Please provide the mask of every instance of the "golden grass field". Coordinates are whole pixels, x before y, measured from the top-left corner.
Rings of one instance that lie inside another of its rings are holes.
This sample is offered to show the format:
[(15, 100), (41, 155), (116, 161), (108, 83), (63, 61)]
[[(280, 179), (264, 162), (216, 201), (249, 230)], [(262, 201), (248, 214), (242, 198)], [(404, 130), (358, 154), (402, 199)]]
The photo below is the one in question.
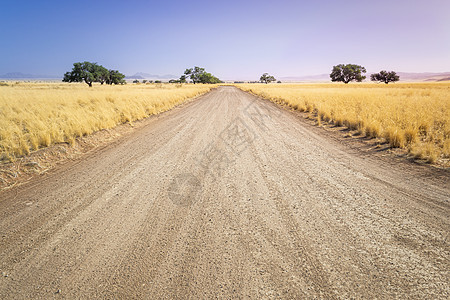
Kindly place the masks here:
[(216, 86), (212, 85), (136, 84), (113, 86), (94, 85), (91, 89), (85, 84), (49, 83), (21, 83), (0, 84), (0, 160), (9, 161), (29, 153), (34, 150), (57, 143), (73, 143), (77, 137), (89, 134), (99, 130), (112, 128), (119, 124), (139, 120), (151, 115), (168, 110), (188, 99), (207, 92)]
[(345, 126), (369, 137), (379, 138), (387, 142), (393, 147), (406, 148), (414, 157), (433, 162), (440, 160), (448, 161), (450, 157), (450, 81), (440, 83), (397, 83), (388, 85), (371, 83), (341, 84), (328, 83), (302, 84), (238, 84), (239, 88), (270, 100), (287, 105), (297, 110), (308, 112), (317, 118), (317, 123), (326, 122), (341, 126)]

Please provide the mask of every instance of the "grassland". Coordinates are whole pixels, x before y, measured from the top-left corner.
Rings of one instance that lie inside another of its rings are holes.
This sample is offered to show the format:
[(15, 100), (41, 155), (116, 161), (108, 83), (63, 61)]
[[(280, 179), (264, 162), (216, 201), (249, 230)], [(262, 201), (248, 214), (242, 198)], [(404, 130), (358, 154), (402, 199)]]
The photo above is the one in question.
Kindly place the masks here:
[(121, 123), (132, 122), (170, 109), (188, 99), (207, 92), (215, 85), (184, 85), (162, 84), (111, 86), (102, 86), (98, 85), (91, 88), (84, 84), (44, 83), (8, 83), (0, 86), (0, 161), (8, 161), (27, 154), (34, 150), (57, 143), (73, 143), (77, 137), (89, 134), (99, 130), (111, 128)]
[(404, 148), (414, 157), (433, 162), (438, 160), (447, 161), (450, 157), (450, 81), (440, 83), (399, 83), (387, 85), (381, 84), (291, 84), (242, 84), (237, 86), (244, 90), (278, 103), (290, 106), (294, 109), (310, 113), (317, 121), (319, 125), (324, 122), (346, 127), (368, 137), (377, 138), (393, 147)]

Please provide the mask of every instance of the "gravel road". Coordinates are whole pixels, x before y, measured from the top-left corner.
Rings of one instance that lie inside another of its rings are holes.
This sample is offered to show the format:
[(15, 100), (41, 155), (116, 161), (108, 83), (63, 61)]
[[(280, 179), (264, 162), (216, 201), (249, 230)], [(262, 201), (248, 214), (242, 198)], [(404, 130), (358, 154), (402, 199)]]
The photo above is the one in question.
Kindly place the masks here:
[(206, 95), (162, 115), (130, 134), (105, 147), (88, 153), (80, 160), (69, 162), (23, 185), (0, 193), (0, 299), (57, 298), (136, 298), (147, 299), (170, 298), (381, 298), (449, 299), (450, 295), (449, 272), (450, 172), (364, 153), (324, 130), (307, 124), (291, 112), (232, 87), (221, 87)]

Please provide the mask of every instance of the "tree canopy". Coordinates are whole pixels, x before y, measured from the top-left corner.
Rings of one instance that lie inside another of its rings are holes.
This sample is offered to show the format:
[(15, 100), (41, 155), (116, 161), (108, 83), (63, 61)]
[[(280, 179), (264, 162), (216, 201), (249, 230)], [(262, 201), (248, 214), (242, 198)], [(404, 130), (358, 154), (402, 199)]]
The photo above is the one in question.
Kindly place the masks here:
[(271, 82), (272, 82), (276, 81), (275, 77), (270, 75), (267, 73), (262, 73), (264, 74), (260, 77), (260, 81), (267, 84)]
[(185, 70), (184, 75), (181, 76), (179, 81), (182, 82), (186, 82), (186, 78), (189, 77), (194, 84), (199, 83), (208, 84), (212, 84), (219, 83), (222, 81), (210, 73), (206, 72), (204, 68), (202, 68), (195, 66), (194, 68), (190, 68)]
[(96, 63), (86, 62), (80, 62), (74, 63), (72, 71), (65, 73), (62, 81), (65, 82), (83, 82), (83, 81), (91, 87), (93, 82), (98, 82), (101, 84), (124, 84), (125, 80), (124, 79), (125, 75), (116, 70), (109, 70), (102, 66)]
[(333, 67), (332, 71), (330, 75), (331, 81), (336, 82), (343, 82), (347, 84), (352, 81), (355, 81), (360, 82), (366, 78), (366, 76), (363, 76), (362, 73), (366, 73), (366, 69), (364, 67), (354, 64), (340, 64), (338, 65)]
[(383, 70), (378, 73), (371, 74), (370, 78), (371, 78), (372, 81), (376, 81), (383, 82), (386, 84), (387, 84), (390, 82), (394, 82), (399, 81), (400, 77), (393, 71), (387, 71)]

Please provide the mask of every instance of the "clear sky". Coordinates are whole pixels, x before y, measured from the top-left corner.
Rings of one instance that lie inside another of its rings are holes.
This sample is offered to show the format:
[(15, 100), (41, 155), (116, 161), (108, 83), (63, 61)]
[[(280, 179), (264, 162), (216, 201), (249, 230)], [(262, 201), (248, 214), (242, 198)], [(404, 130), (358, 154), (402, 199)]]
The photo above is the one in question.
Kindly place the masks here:
[(439, 72), (450, 71), (450, 0), (311, 0), (307, 1), (275, 0), (180, 1), (96, 0), (59, 1), (41, 0), (0, 0), (0, 74), (11, 72), (62, 76), (64, 72), (70, 70), (74, 62), (88, 60), (119, 70), (128, 75), (138, 72), (181, 75), (185, 68), (198, 65), (222, 79), (258, 79), (263, 72), (269, 72), (277, 77), (309, 75), (329, 73), (333, 65), (341, 63), (354, 63), (364, 65), (369, 72), (384, 69), (408, 72)]

